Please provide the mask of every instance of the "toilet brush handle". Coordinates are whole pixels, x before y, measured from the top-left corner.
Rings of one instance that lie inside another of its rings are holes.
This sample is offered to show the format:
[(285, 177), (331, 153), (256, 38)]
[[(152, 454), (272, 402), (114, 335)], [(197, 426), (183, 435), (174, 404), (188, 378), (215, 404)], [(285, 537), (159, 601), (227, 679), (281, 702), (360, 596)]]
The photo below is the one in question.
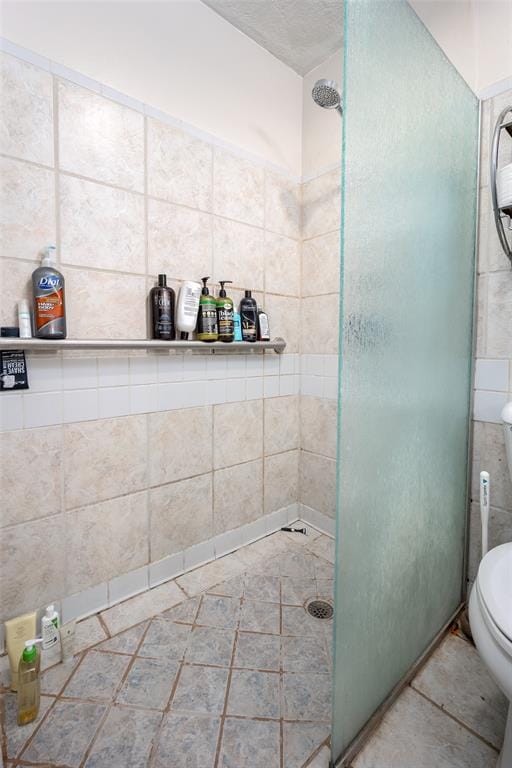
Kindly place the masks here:
[(480, 474), (480, 511), (481, 515), (482, 545), (482, 557), (484, 557), (488, 550), (488, 525), (490, 501), (490, 477), (488, 471), (482, 471)]

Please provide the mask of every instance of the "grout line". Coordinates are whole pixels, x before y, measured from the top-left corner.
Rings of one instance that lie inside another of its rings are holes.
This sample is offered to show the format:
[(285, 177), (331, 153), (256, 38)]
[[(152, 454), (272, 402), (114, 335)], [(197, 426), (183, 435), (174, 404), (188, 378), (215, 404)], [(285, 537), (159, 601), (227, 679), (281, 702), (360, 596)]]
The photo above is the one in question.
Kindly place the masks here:
[(469, 726), (463, 721), (459, 719), (445, 708), (430, 698), (420, 690), (414, 686), (414, 679), (409, 686), (412, 689), (425, 700), (432, 704), (435, 708), (481, 741), (491, 748), (497, 753), (499, 753), (499, 749), (476, 731)]

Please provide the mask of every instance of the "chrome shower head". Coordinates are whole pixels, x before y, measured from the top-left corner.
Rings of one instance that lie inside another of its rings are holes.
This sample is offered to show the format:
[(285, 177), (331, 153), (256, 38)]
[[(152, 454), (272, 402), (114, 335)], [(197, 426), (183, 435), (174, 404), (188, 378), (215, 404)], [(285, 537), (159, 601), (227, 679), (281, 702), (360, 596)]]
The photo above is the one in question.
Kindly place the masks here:
[(340, 115), (342, 114), (341, 97), (336, 81), (325, 79), (320, 79), (315, 84), (312, 90), (312, 97), (316, 104), (323, 108), (330, 109), (336, 109)]

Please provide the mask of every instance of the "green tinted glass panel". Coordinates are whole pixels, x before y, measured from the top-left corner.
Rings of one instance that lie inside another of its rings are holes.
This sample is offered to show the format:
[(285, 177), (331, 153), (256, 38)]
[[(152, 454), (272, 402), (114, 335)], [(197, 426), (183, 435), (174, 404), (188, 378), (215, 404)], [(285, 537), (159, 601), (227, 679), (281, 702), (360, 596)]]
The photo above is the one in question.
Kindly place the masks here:
[(478, 135), (478, 101), (406, 2), (345, 0), (344, 130), (341, 317), (343, 323), (340, 375), (338, 477), (337, 572), (333, 730), (333, 757), (339, 756), (457, 608), (461, 600), (466, 516), (466, 478), (471, 357)]

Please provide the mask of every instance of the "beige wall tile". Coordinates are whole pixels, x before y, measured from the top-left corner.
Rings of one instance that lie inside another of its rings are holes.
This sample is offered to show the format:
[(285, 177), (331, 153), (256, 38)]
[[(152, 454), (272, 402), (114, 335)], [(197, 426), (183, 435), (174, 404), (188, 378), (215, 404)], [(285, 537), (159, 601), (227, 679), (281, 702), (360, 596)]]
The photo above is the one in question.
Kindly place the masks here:
[(302, 250), (302, 297), (327, 294), (339, 291), (340, 273), (340, 232), (336, 231), (304, 242)]
[(214, 468), (218, 469), (259, 458), (263, 455), (263, 400), (251, 400), (243, 402), (228, 403), (214, 406)]
[(479, 473), (484, 470), (489, 472), (491, 477), (491, 502), (494, 506), (504, 508), (512, 512), (512, 484), (507, 463), (503, 429), (501, 424), (474, 422), (473, 443), (472, 488), (472, 497), (476, 502), (479, 498)]
[(311, 238), (335, 230), (339, 229), (341, 220), (341, 172), (338, 168), (303, 184), (302, 195), (303, 206), (302, 211), (302, 234), (304, 238)]
[(265, 290), (272, 293), (293, 296), (300, 296), (300, 244), (293, 239), (272, 233), (266, 231), (265, 238)]
[(69, 424), (64, 426), (64, 488), (65, 508), (70, 509), (136, 491), (146, 487), (147, 480), (146, 459), (146, 450), (147, 436), (145, 414), (119, 418)]
[(82, 175), (111, 184), (142, 192), (144, 188), (144, 119), (143, 115), (129, 108), (109, 100), (84, 88), (61, 80), (58, 84), (59, 112), (59, 160), (61, 169)]
[(32, 305), (32, 295), (31, 278), (32, 272), (41, 264), (37, 262), (25, 262), (14, 260), (0, 259), (0, 285), (2, 288), (2, 300), (0, 303), (0, 324), (8, 326), (18, 326), (18, 320), (17, 303), (19, 299), (26, 298)]
[(200, 280), (201, 276), (212, 275), (212, 236), (210, 215), (180, 206), (153, 200), (148, 200), (148, 269), (151, 274), (167, 273), (168, 277), (180, 280)]
[(45, 245), (55, 243), (55, 185), (54, 172), (2, 157), (0, 163), (0, 253), (3, 257), (32, 259), (37, 258), (40, 251)]
[(239, 527), (260, 518), (263, 510), (263, 463), (261, 459), (214, 472), (214, 533), (219, 534)]
[(2, 621), (43, 606), (66, 595), (65, 575), (66, 571), (66, 559), (64, 515), (60, 514), (49, 518), (21, 524), (5, 529), (2, 533), (2, 556), (0, 560), (0, 585), (1, 583), (0, 620)]
[(174, 553), (179, 552), (195, 544), (213, 538), (213, 520), (212, 473), (200, 476), (155, 488), (149, 491), (150, 521), (150, 561), (156, 561)]
[(299, 239), (301, 232), (301, 189), (298, 183), (267, 170), (265, 184), (265, 225), (268, 230)]
[(262, 290), (264, 285), (264, 234), (262, 230), (235, 222), (214, 217), (213, 228), (214, 277), (216, 282), (220, 279), (231, 279), (234, 286), (243, 289)]
[(486, 354), (491, 357), (512, 357), (512, 282), (509, 270), (507, 272), (488, 274), (487, 314), (486, 343)]
[(2, 499), (0, 510), (0, 527), (54, 514), (62, 511), (62, 428), (58, 426), (38, 429), (20, 430), (0, 434), (0, 484)]
[(66, 514), (66, 554), (68, 563), (66, 590), (67, 594), (75, 593), (147, 564), (149, 547), (148, 536), (148, 512), (146, 491), (80, 508)]
[(67, 332), (69, 338), (114, 339), (147, 339), (146, 303), (147, 299), (146, 281), (144, 277), (125, 275), (74, 268), (67, 268), (63, 270), (66, 283), (66, 300)]
[[(489, 550), (498, 545), (512, 541), (512, 511), (499, 509), (491, 507), (489, 513), (489, 527), (488, 540)], [(479, 503), (473, 502), (471, 506), (469, 559), (468, 568), (468, 579), (475, 580), (482, 554), (481, 547), (481, 525), (480, 508)]]
[(334, 519), (336, 512), (336, 461), (313, 453), (302, 451), (300, 463), (300, 496), (302, 503)]
[(268, 313), (271, 337), (282, 336), (285, 340), (287, 345), (286, 350), (287, 353), (296, 353), (299, 351), (300, 337), (300, 300), (296, 298), (278, 296), (267, 293), (265, 295), (265, 310)]
[(301, 396), (300, 404), (301, 422), (301, 447), (305, 450), (332, 458), (336, 458), (337, 418), (337, 401), (307, 396)]
[(264, 220), (264, 169), (256, 166), (250, 161), (219, 148), (215, 146), (214, 151), (213, 197), (213, 209), (215, 214), (257, 226), (263, 226)]
[(202, 407), (152, 414), (148, 416), (149, 439), (149, 471), (150, 485), (153, 486), (206, 473), (212, 470), (212, 407)]
[(299, 460), (299, 450), (269, 456), (265, 458), (264, 473), (264, 509), (266, 514), (276, 511), (294, 503), (298, 500)]
[(301, 353), (338, 354), (339, 316), (339, 294), (324, 295), (322, 298), (312, 297), (302, 299), (301, 348)]
[(153, 119), (148, 119), (147, 130), (148, 194), (166, 200), (210, 212), (212, 205), (212, 146), (176, 128)]
[(2, 95), (2, 109), (0, 115), (0, 152), (49, 166), (53, 165), (53, 112), (52, 79), (51, 75), (30, 64), (3, 53), (0, 56), (0, 91)]
[(144, 200), (142, 196), (121, 190), (67, 176), (60, 174), (61, 263), (128, 272), (145, 273), (145, 241)]
[(264, 445), (265, 455), (292, 450), (299, 447), (299, 396), (291, 396), (271, 398), (264, 401)]

